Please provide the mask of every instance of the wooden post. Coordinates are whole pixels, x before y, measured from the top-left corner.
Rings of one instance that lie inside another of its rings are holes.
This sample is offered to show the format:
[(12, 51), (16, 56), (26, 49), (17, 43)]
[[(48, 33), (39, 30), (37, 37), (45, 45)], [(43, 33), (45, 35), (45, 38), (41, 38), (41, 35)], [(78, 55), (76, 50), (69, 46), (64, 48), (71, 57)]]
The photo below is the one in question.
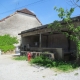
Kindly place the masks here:
[(47, 38), (46, 43), (46, 47), (48, 47), (48, 35), (46, 36)]
[(71, 42), (70, 37), (71, 33), (69, 31), (68, 42), (68, 51), (70, 51), (71, 47)]
[(40, 33), (39, 40), (39, 48), (41, 48), (41, 35)]

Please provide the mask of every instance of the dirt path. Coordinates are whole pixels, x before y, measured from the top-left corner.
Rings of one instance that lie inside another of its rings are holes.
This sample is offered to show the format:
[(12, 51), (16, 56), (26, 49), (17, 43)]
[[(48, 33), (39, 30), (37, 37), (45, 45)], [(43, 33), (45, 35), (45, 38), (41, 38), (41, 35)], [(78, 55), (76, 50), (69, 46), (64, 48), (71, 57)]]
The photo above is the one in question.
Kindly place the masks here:
[[(13, 60), (11, 55), (0, 55), (0, 80), (80, 80), (80, 69), (75, 70), (74, 72), (67, 73), (63, 73), (55, 72), (52, 70), (48, 68), (41, 67), (37, 66), (32, 66), (26, 61), (17, 61)], [(77, 75), (74, 74), (77, 73)]]

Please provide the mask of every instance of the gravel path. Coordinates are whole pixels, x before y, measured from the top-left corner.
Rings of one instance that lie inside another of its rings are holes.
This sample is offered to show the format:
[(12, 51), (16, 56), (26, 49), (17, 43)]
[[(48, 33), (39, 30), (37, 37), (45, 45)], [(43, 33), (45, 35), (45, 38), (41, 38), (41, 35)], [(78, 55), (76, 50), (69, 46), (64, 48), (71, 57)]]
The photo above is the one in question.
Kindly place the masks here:
[(80, 80), (80, 69), (78, 69), (72, 72), (68, 73), (55, 72), (54, 70), (47, 68), (36, 66), (35, 65), (31, 66), (27, 61), (17, 61), (13, 60), (11, 55), (0, 55), (0, 80)]

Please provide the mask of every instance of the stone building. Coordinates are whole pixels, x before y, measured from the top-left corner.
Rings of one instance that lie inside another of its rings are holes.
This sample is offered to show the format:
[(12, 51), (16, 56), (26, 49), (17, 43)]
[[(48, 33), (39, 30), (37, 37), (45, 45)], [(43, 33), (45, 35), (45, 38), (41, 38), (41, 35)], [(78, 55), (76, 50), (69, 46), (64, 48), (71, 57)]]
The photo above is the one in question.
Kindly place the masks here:
[(27, 9), (21, 9), (23, 10), (19, 10), (17, 11), (13, 14), (1, 20), (0, 21), (0, 35), (9, 34), (12, 36), (16, 36), (19, 40), (20, 38), (21, 37), (17, 34), (19, 33), (24, 30), (25, 30), (39, 26), (41, 26), (42, 25), (40, 21), (38, 19), (35, 14)]

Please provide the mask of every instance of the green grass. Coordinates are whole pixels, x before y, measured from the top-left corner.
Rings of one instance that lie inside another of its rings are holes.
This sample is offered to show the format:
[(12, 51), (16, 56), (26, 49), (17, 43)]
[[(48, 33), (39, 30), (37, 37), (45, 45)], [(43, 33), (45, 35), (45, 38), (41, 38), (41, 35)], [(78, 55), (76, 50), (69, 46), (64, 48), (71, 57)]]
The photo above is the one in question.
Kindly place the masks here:
[(16, 37), (11, 37), (11, 36), (7, 34), (7, 35), (0, 36), (0, 48), (3, 52), (7, 52), (8, 51), (14, 50), (14, 48), (15, 48), (13, 44), (18, 43), (18, 41)]
[[(65, 63), (62, 62), (59, 62), (57, 66), (54, 66), (59, 70), (64, 71), (68, 71), (73, 70), (73, 69), (77, 68), (77, 66), (74, 68), (73, 65), (74, 64), (67, 63), (63, 62)], [(56, 61), (56, 63), (57, 63), (57, 62)], [(60, 63), (62, 64), (59, 64)]]
[(27, 60), (27, 57), (25, 56), (17, 56), (12, 59), (16, 60)]
[(56, 68), (57, 70), (64, 71), (64, 72), (73, 70), (77, 68), (78, 67), (80, 66), (74, 63), (67, 62), (61, 61), (53, 61), (43, 56), (38, 56), (40, 57), (37, 57), (33, 59), (32, 58), (30, 63), (33, 64), (33, 63), (39, 65), (48, 67), (52, 68)]

